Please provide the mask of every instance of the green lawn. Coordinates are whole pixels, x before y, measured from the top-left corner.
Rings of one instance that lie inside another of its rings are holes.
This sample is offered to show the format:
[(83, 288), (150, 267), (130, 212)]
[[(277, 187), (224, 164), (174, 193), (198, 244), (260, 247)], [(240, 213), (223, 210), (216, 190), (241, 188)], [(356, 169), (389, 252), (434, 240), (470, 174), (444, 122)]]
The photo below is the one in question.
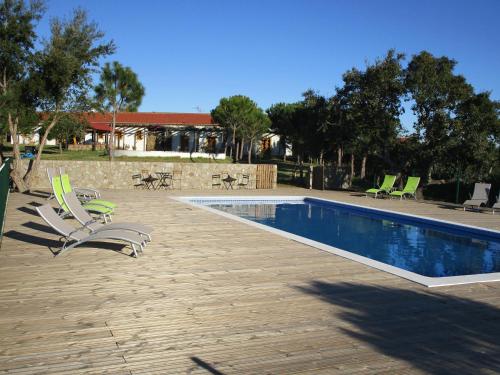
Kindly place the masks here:
[[(106, 161), (108, 160), (108, 155), (103, 151), (93, 151), (89, 150), (81, 151), (71, 151), (63, 150), (61, 154), (57, 146), (45, 146), (42, 157), (43, 160), (61, 160)], [(123, 161), (142, 162), (146, 161), (155, 162), (172, 162), (195, 163), (232, 163), (231, 159), (227, 157), (223, 160), (219, 160), (203, 158), (191, 158), (169, 157), (135, 157), (124, 156), (120, 157), (115, 157), (115, 161)], [(9, 145), (4, 145), (4, 153), (8, 156), (12, 151), (12, 147)], [(24, 152), (24, 146), (21, 145), (21, 152)]]

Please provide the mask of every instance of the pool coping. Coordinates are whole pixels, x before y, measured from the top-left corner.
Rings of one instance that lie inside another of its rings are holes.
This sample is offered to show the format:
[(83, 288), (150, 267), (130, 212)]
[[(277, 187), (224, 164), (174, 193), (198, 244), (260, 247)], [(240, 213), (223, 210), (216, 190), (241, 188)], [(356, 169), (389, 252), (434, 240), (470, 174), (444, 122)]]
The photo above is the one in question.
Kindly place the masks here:
[(500, 235), (500, 231), (443, 220), (423, 216), (376, 208), (338, 201), (308, 196), (188, 196), (182, 197), (170, 197), (172, 199), (216, 214), (281, 236), (341, 257), (352, 260), (376, 269), (392, 274), (428, 287), (437, 287), (500, 281), (500, 272), (481, 274), (439, 277), (433, 277), (425, 276), (393, 266), (359, 255), (297, 235), (259, 223), (194, 202), (191, 200), (248, 201), (298, 201), (307, 199), (326, 202), (344, 206), (353, 207), (367, 211), (372, 211), (390, 215), (406, 217), (413, 220), (417, 219), (426, 222), (435, 222), (449, 226), (465, 228), (472, 232), (480, 231), (488, 233), (492, 235)]

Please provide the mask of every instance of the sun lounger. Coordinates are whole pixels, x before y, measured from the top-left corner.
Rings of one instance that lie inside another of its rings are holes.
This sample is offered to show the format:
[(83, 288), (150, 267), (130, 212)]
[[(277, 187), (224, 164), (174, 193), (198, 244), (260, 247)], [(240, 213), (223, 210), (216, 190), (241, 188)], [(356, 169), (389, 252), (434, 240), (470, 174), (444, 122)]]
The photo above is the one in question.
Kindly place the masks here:
[[(60, 206), (59, 215), (63, 217), (71, 214), (63, 198), (63, 188), (61, 182), (61, 177), (56, 176), (52, 178), (52, 185), (53, 193), (56, 199)], [(93, 201), (90, 201), (83, 204), (85, 210), (101, 215), (105, 222), (107, 222), (109, 218), (111, 222), (111, 215), (113, 212), (113, 208), (104, 206), (99, 204), (93, 204)], [(67, 194), (75, 194), (73, 190)]]
[(377, 195), (383, 193), (389, 194), (392, 190), (394, 184), (396, 180), (396, 176), (392, 175), (385, 175), (384, 180), (382, 184), (379, 188), (373, 188), (366, 190), (365, 194), (366, 194), (367, 198), (369, 194), (374, 194), (374, 197), (377, 198)]
[(145, 237), (147, 241), (151, 241), (151, 232), (154, 230), (150, 227), (139, 223), (122, 223), (102, 224), (93, 219), (91, 215), (88, 213), (74, 194), (69, 193), (67, 194), (63, 194), (63, 200), (74, 218), (84, 226), (84, 228), (88, 229), (92, 232), (98, 232), (104, 230), (118, 229), (131, 231), (139, 234)]
[[(68, 174), (60, 174), (60, 179), (62, 187), (64, 193), (69, 193), (73, 191), (72, 187), (70, 183), (69, 176)], [(106, 200), (100, 199), (89, 199), (91, 200), (86, 200), (86, 202), (94, 204), (100, 205), (114, 209), (117, 205), (116, 204)]]
[[(101, 197), (100, 191), (94, 189), (88, 188), (82, 188), (72, 187), (72, 189), (81, 200), (86, 200), (97, 199)], [(60, 176), (65, 174), (63, 167), (58, 169), (54, 168), (47, 168), (47, 174), (51, 183), (53, 177)], [(55, 198), (52, 193), (49, 199)], [(69, 178), (68, 181), (69, 184)]]
[(485, 206), (487, 205), (489, 198), (489, 193), (491, 188), (491, 184), (481, 183), (475, 183), (473, 195), (469, 200), (466, 200), (463, 204), (465, 212), (467, 207), (474, 208), (478, 208), (484, 205)]
[(399, 190), (393, 191), (390, 194), (391, 197), (400, 197), (401, 201), (406, 195), (412, 196), (416, 201), (416, 192), (420, 181), (420, 177), (415, 177), (409, 176), (405, 186), (403, 190)]
[(90, 234), (82, 229), (76, 229), (70, 225), (61, 218), (57, 214), (49, 204), (40, 207), (36, 207), (36, 210), (48, 225), (64, 237), (65, 241), (59, 252), (56, 254), (58, 255), (79, 245), (90, 241), (105, 240), (117, 240), (126, 242), (130, 244), (132, 248), (135, 257), (137, 257), (137, 248), (142, 251), (145, 243), (144, 238), (137, 234), (129, 231), (116, 229), (99, 231)]

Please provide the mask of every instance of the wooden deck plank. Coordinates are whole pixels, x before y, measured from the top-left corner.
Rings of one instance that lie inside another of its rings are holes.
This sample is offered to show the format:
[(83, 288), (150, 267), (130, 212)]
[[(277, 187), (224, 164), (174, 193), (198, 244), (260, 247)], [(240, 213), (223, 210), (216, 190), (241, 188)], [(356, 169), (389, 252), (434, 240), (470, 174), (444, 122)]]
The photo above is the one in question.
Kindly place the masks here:
[[(104, 249), (85, 246), (55, 259), (47, 246), (57, 247), (58, 239), (33, 212), (33, 206), (45, 201), (35, 196), (12, 194), (9, 201), (5, 233), (0, 254), (0, 374), (155, 374), (206, 374), (210, 369), (225, 374), (336, 374), (383, 373), (414, 374), (448, 372), (488, 374), (500, 370), (500, 282), (429, 289), (395, 276), (169, 199), (172, 195), (201, 195), (201, 192), (105, 191), (103, 197), (120, 202), (115, 221), (139, 221), (154, 226), (153, 241), (138, 260), (130, 257), (130, 249), (109, 243)], [(448, 209), (432, 204), (409, 201), (368, 199), (347, 193), (333, 192), (315, 192), (299, 189), (279, 189), (275, 191), (244, 191), (243, 194), (310, 195), (500, 230), (500, 215)], [(243, 193), (213, 191), (209, 195)]]

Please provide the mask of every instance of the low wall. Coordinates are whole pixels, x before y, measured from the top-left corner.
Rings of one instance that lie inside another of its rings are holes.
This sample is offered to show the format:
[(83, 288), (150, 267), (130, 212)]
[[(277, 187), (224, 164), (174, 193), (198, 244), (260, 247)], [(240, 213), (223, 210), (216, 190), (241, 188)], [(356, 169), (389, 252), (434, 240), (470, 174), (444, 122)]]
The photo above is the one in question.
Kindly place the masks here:
[[(71, 151), (76, 151), (91, 150), (93, 149), (93, 145), (91, 144), (71, 144), (69, 145), (68, 146), (68, 150)], [(106, 149), (106, 145), (104, 144), (96, 144), (95, 146), (95, 150), (104, 150)]]
[[(257, 165), (239, 164), (205, 163), (175, 163), (159, 162), (87, 161), (42, 160), (38, 172), (33, 181), (33, 188), (50, 188), (46, 172), (46, 168), (63, 168), (70, 175), (73, 186), (90, 187), (98, 189), (134, 189), (132, 175), (139, 173), (144, 169), (152, 173), (159, 171), (173, 172), (181, 179), (173, 183), (176, 189), (212, 189), (212, 174), (227, 173), (232, 176), (239, 174), (250, 174), (250, 183), (248, 188), (255, 189), (257, 176)], [(274, 164), (274, 177), (273, 188), (276, 188), (277, 166)], [(24, 166), (28, 167), (28, 160), (23, 160)]]
[(125, 156), (132, 157), (169, 157), (192, 158), (204, 158), (208, 159), (213, 158), (220, 160), (224, 160), (226, 157), (225, 153), (212, 154), (208, 153), (201, 152), (197, 152), (189, 153), (191, 152), (169, 151), (149, 151), (127, 150), (114, 150), (114, 156), (117, 157)]

